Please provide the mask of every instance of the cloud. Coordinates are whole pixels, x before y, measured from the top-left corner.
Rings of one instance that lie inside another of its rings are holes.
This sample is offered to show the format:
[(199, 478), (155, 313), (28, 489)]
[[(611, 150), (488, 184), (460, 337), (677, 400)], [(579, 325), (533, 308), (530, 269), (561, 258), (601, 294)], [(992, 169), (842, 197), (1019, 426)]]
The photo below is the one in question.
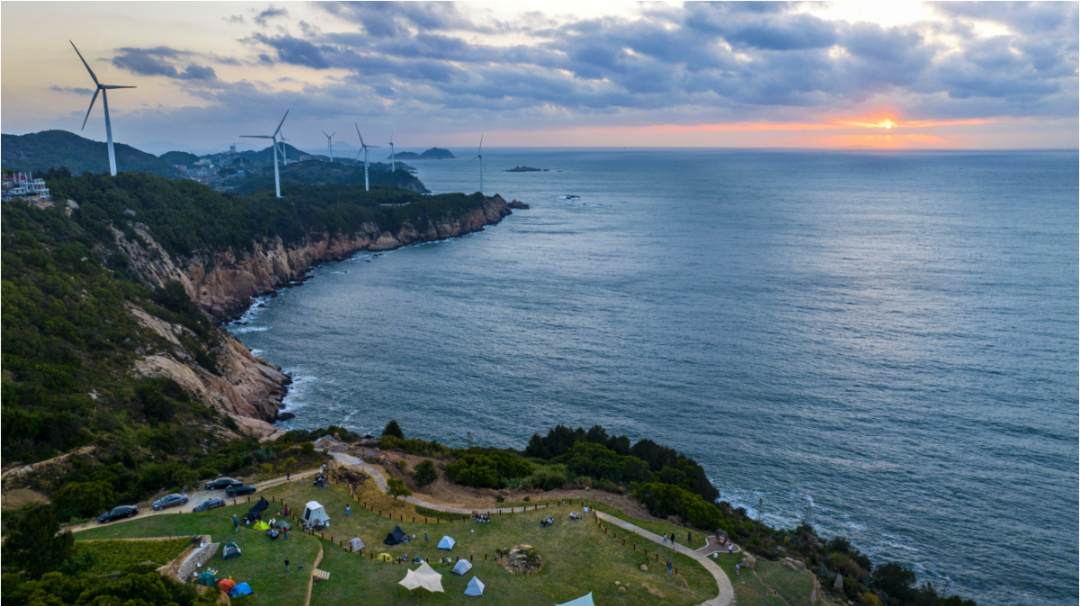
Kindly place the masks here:
[(246, 23), (244, 17), (241, 15), (233, 15), (222, 19), (225, 21), (232, 24), (242, 24)]
[(190, 52), (160, 46), (152, 48), (143, 49), (128, 47), (119, 49), (119, 54), (113, 57), (112, 62), (114, 66), (131, 71), (136, 74), (150, 76), (161, 76), (181, 80), (211, 81), (216, 80), (216, 73), (212, 67), (190, 63), (180, 69), (176, 66), (181, 60), (191, 55)]
[(281, 62), (309, 67), (315, 69), (326, 69), (330, 67), (330, 63), (324, 55), (323, 49), (306, 40), (287, 35), (275, 36), (268, 36), (257, 32), (253, 38), (277, 51), (278, 58)]
[(284, 17), (288, 16), (288, 11), (285, 9), (274, 8), (272, 5), (263, 11), (254, 11), (256, 14), (253, 21), (257, 24), (264, 27), (268, 25), (268, 20), (280, 17)]
[(82, 95), (90, 94), (94, 92), (94, 89), (85, 88), (79, 87), (61, 87), (54, 85), (49, 87), (49, 90), (56, 92), (69, 93), (74, 93)]

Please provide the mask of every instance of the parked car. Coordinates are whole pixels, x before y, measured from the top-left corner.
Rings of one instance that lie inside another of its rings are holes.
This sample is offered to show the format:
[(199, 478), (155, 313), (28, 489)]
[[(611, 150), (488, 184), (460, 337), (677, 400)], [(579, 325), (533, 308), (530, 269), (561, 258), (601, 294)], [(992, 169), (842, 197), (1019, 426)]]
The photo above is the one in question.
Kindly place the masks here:
[(105, 523), (120, 519), (133, 517), (138, 514), (138, 507), (133, 505), (121, 505), (103, 514), (97, 518), (99, 523)]
[(241, 484), (231, 486), (226, 489), (226, 495), (230, 498), (234, 498), (238, 496), (250, 495), (256, 493), (256, 486)]
[(216, 508), (225, 507), (227, 502), (220, 498), (211, 498), (192, 509), (193, 513), (205, 511)]
[(227, 477), (221, 477), (206, 483), (205, 488), (209, 490), (227, 489), (231, 486), (244, 484), (241, 481)]
[(170, 494), (156, 501), (152, 504), (152, 508), (156, 511), (172, 507), (186, 505), (189, 499), (186, 494)]

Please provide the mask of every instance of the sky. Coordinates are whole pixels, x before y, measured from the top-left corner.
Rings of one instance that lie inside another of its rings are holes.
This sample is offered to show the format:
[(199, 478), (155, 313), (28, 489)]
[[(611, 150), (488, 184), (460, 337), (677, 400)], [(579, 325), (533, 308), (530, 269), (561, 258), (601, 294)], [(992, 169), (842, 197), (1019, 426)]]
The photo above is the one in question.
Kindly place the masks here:
[(288, 109), (283, 132), (297, 148), (322, 149), (327, 141), (320, 131), (337, 132), (334, 146), (358, 145), (354, 124), (377, 143), (393, 135), (399, 148), (475, 145), (481, 134), (489, 147), (717, 147), (927, 149), (1076, 149), (1080, 143), (1078, 112), (1079, 3), (653, 3), (548, 1), (459, 3), (3, 2), (0, 12), (0, 131), (13, 135), (62, 128), (102, 141), (106, 134), (100, 99), (80, 132), (93, 92), (93, 82), (69, 42), (73, 40), (102, 83), (137, 86), (108, 95), (115, 139), (158, 154), (171, 149), (207, 151), (243, 141), (239, 134), (270, 134)]

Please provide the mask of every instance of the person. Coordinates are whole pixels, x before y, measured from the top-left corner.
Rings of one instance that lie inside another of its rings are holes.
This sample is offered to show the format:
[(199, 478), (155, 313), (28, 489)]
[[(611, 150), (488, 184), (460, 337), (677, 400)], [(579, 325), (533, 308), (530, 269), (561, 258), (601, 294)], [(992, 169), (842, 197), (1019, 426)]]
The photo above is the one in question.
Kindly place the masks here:
[(238, 534), (239, 523), (238, 519), (236, 515), (232, 515), (232, 520), (234, 524), (234, 534)]
[(741, 574), (740, 569), (740, 564), (737, 563), (736, 566), (736, 571), (737, 575), (739, 575)]
[(668, 544), (668, 539), (666, 533), (663, 535), (663, 544), (666, 545)]
[(287, 482), (290, 481), (291, 477), (291, 473), (288, 473), (286, 474), (287, 478)]
[(587, 515), (589, 511), (589, 510), (588, 506), (584, 506), (584, 514)]
[(287, 539), (288, 537), (287, 531), (288, 533), (288, 527), (283, 527), (282, 530), (283, 535), (283, 539)]
[(733, 551), (733, 546), (730, 542), (728, 545), (728, 551), (730, 555)]
[(424, 540), (426, 544), (429, 540), (428, 534), (426, 533), (425, 532), (424, 539)]
[(688, 532), (688, 542), (687, 540), (688, 545), (691, 544), (692, 544), (692, 533), (690, 532)]
[(287, 559), (284, 560), (285, 566), (287, 571), (289, 571), (289, 560)]
[(346, 516), (349, 516), (351, 512), (350, 505), (347, 505), (346, 510)]
[(326, 465), (324, 462), (321, 467), (321, 473), (324, 474), (325, 474), (326, 470)]
[(672, 544), (675, 544), (676, 542), (676, 537), (674, 532), (673, 531), (671, 538)]
[(673, 575), (673, 565), (670, 559), (667, 563), (668, 573), (669, 575)]

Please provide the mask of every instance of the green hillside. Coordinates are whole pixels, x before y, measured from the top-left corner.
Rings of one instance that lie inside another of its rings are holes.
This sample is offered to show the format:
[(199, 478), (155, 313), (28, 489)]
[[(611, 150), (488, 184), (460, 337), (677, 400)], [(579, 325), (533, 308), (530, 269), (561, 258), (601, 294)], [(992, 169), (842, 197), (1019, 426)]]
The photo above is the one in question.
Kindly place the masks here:
[[(331, 163), (314, 160), (310, 160), (280, 167), (280, 177), (284, 195), (295, 187), (317, 184), (336, 184), (347, 185), (364, 183), (364, 167), (362, 163), (355, 166), (338, 162)], [(419, 193), (424, 193), (428, 191), (420, 180), (405, 170), (400, 168), (394, 172), (389, 171), (389, 164), (372, 163), (369, 172), (370, 185), (384, 185), (403, 188)], [(230, 191), (238, 193), (250, 193), (263, 189), (270, 189), (274, 187), (273, 166), (257, 175), (248, 175), (229, 180)]]
[[(30, 172), (65, 167), (75, 175), (86, 173), (109, 173), (107, 143), (94, 141), (67, 131), (51, 130), (19, 136), (3, 134), (0, 138), (0, 166), (6, 169)], [(144, 172), (172, 178), (182, 178), (181, 174), (167, 162), (151, 154), (146, 153), (128, 145), (116, 143), (115, 147), (117, 170), (121, 172)]]
[(170, 165), (192, 165), (199, 160), (199, 156), (188, 152), (178, 151), (169, 151), (159, 157)]

